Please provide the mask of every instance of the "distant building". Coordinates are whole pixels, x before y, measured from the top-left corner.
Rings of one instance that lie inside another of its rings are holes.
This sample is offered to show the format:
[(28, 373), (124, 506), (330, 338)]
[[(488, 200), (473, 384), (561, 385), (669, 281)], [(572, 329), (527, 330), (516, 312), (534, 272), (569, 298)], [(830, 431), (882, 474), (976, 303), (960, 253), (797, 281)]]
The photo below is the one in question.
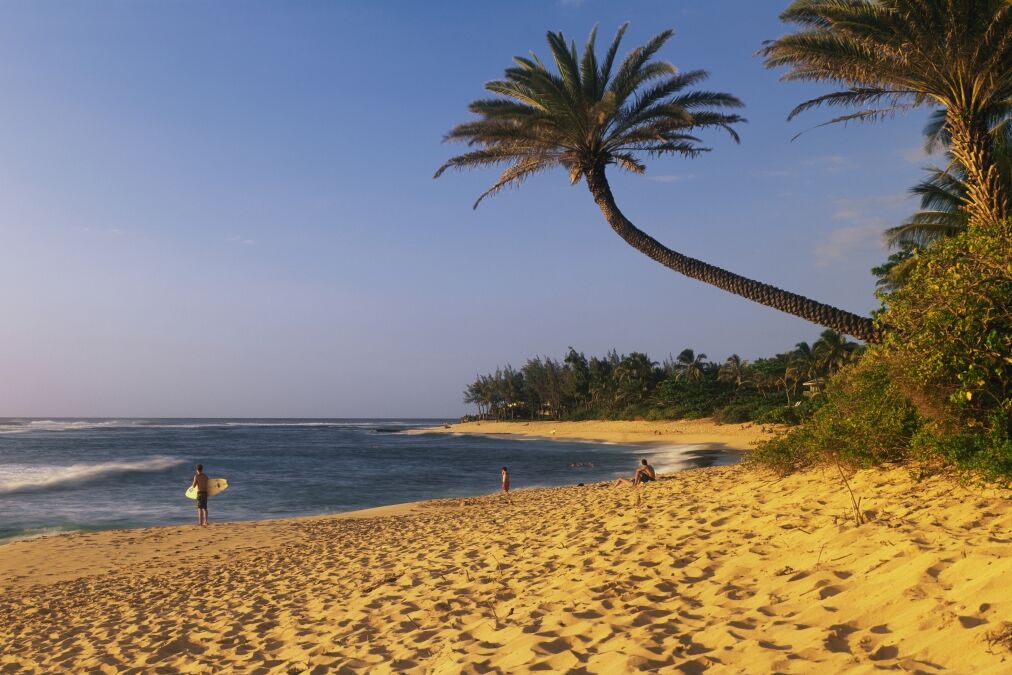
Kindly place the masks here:
[(816, 396), (824, 392), (825, 378), (820, 377), (801, 383), (804, 389), (803, 396), (810, 398)]

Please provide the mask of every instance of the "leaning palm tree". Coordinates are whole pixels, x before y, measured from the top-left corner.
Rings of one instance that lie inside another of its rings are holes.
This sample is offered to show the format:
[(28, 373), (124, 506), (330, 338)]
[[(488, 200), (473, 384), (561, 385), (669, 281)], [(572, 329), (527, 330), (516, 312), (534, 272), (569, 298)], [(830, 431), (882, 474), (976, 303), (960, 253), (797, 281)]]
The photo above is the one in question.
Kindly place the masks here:
[(448, 160), (434, 175), (439, 176), (449, 168), (459, 169), (506, 165), (499, 178), (474, 204), (508, 187), (517, 187), (532, 175), (558, 166), (566, 170), (572, 183), (584, 180), (600, 210), (616, 233), (631, 246), (670, 269), (741, 296), (868, 341), (878, 336), (872, 320), (738, 275), (667, 248), (632, 224), (617, 206), (605, 175), (608, 164), (637, 174), (646, 171), (640, 157), (671, 155), (693, 157), (707, 150), (694, 134), (699, 130), (720, 129), (739, 139), (732, 125), (745, 121), (739, 115), (721, 111), (742, 107), (742, 103), (730, 94), (688, 89), (708, 77), (702, 70), (679, 73), (670, 63), (652, 59), (673, 33), (665, 30), (641, 47), (632, 50), (613, 72), (617, 51), (626, 28), (623, 24), (600, 63), (595, 52), (596, 29), (592, 31), (581, 58), (574, 42), (568, 46), (562, 33), (548, 33), (548, 41), (558, 72), (551, 72), (537, 56), (515, 58), (516, 66), (506, 69), (504, 78), (486, 83), (485, 88), (499, 97), (472, 101), (469, 109), (480, 118), (457, 126), (447, 134), (446, 141), (463, 141), (475, 149)]
[(788, 66), (784, 79), (841, 83), (847, 88), (820, 96), (798, 105), (789, 116), (823, 105), (860, 108), (826, 123), (879, 119), (920, 106), (938, 106), (946, 112), (944, 128), (952, 155), (965, 172), (966, 193), (964, 198), (970, 225), (998, 221), (1012, 214), (1009, 184), (1003, 180), (995, 160), (995, 124), (1007, 122), (1008, 101), (1012, 99), (1012, 0), (795, 0), (781, 15), (782, 20), (800, 27), (798, 31), (768, 43), (761, 51), (768, 67)]

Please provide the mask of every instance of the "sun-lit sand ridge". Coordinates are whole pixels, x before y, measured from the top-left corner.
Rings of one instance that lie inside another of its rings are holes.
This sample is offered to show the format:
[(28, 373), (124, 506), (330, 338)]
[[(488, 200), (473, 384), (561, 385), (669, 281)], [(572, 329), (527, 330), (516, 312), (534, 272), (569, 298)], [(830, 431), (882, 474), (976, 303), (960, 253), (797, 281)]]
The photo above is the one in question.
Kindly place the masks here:
[(850, 482), (870, 522), (855, 527), (849, 497), (831, 472), (815, 471), (783, 479), (737, 466), (681, 472), (638, 490), (608, 485), (518, 491), (508, 505), (500, 496), (438, 501), (373, 512), (365, 517), (326, 517), (214, 525), (208, 529), (173, 527), (64, 536), (0, 546), (0, 672), (15, 672), (15, 665), (40, 672), (473, 672), (530, 670), (613, 673), (659, 668), (692, 672), (715, 666), (715, 672), (870, 672), (882, 667), (924, 672), (1007, 672), (1012, 665), (1012, 516), (1007, 493), (971, 490), (936, 476), (915, 484), (905, 470), (859, 472)]
[(476, 422), (460, 423), (424, 430), (437, 432), (489, 434), (503, 434), (602, 441), (620, 443), (658, 442), (691, 444), (704, 443), (721, 444), (732, 448), (747, 449), (758, 440), (768, 437), (772, 429), (758, 426), (752, 423), (738, 424), (716, 424), (710, 419), (697, 420), (655, 421), (596, 421), (564, 422), (548, 421)]

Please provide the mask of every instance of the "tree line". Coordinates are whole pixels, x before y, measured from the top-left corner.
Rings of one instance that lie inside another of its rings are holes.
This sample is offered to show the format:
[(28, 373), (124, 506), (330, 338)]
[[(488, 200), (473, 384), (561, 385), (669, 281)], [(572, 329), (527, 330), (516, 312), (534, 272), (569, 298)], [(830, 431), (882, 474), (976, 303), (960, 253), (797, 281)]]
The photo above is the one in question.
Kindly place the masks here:
[(644, 352), (621, 354), (613, 350), (602, 356), (587, 356), (571, 347), (561, 361), (547, 356), (530, 357), (520, 369), (508, 364), (476, 378), (464, 390), (464, 402), (476, 406), (478, 412), (468, 419), (508, 420), (531, 419), (674, 419), (713, 416), (724, 422), (749, 421), (795, 423), (818, 405), (817, 397), (824, 379), (860, 357), (863, 347), (828, 329), (812, 344), (800, 342), (790, 351), (750, 361), (733, 354), (721, 363), (710, 361), (707, 355), (688, 348), (657, 363)]

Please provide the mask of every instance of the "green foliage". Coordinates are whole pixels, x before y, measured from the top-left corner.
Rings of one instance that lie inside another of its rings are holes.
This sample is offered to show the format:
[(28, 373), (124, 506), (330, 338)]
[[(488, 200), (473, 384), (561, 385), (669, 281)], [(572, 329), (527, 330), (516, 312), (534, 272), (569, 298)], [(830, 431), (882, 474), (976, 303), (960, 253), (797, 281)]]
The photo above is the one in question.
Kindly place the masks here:
[(852, 465), (863, 466), (905, 458), (911, 439), (919, 427), (919, 417), (905, 395), (890, 379), (887, 364), (870, 352), (859, 364), (843, 371), (829, 382), (823, 402), (801, 426), (761, 444), (751, 456), (751, 460), (785, 473), (830, 460), (837, 460)]
[(919, 255), (905, 285), (882, 297), (886, 309), (879, 320), (888, 327), (884, 342), (869, 349), (859, 365), (844, 369), (830, 381), (820, 408), (797, 428), (761, 445), (751, 459), (784, 472), (829, 460), (860, 466), (904, 460), (952, 466), (987, 480), (1009, 481), (1012, 474), (1012, 231), (1012, 221), (972, 226), (957, 236), (940, 240)]
[(549, 357), (534, 357), (518, 370), (508, 365), (490, 374), (479, 376), (465, 391), (464, 402), (476, 405), (480, 419), (671, 419), (713, 417), (722, 422), (762, 421), (766, 423), (796, 424), (812, 413), (822, 396), (802, 397), (801, 384), (810, 378), (820, 379), (856, 359), (862, 348), (834, 331), (825, 331), (813, 345), (799, 342), (793, 351), (750, 362), (734, 354), (721, 365), (708, 361), (706, 355), (687, 348), (659, 365), (642, 352), (621, 355), (613, 350), (603, 357), (587, 357), (571, 347), (562, 363)]
[(973, 227), (960, 235), (937, 243), (912, 271), (908, 283), (883, 299), (888, 309), (883, 319), (891, 328), (882, 348), (889, 358), (891, 374), (930, 423), (916, 441), (921, 455), (938, 455), (961, 467), (972, 468), (992, 476), (1012, 473), (1012, 352), (1012, 219), (994, 224)]
[(514, 57), (514, 65), (506, 69), (502, 78), (485, 83), (485, 89), (496, 97), (476, 100), (468, 107), (478, 118), (455, 126), (445, 137), (446, 142), (465, 142), (471, 150), (448, 160), (434, 175), (438, 177), (447, 170), (505, 166), (498, 179), (475, 203), (475, 208), (485, 198), (510, 187), (518, 187), (530, 176), (555, 168), (565, 169), (573, 185), (596, 168), (612, 165), (637, 174), (646, 171), (641, 157), (670, 155), (694, 157), (707, 150), (695, 135), (706, 129), (722, 129), (738, 140), (734, 125), (745, 121), (741, 116), (721, 111), (743, 107), (742, 102), (730, 94), (693, 88), (709, 76), (704, 70), (678, 71), (672, 64), (654, 58), (674, 32), (668, 29), (628, 53), (618, 64), (615, 60), (628, 23), (621, 26), (600, 61), (595, 48), (597, 28), (591, 32), (580, 57), (575, 41), (568, 43), (562, 33), (549, 32), (547, 38), (552, 58), (548, 65), (535, 55)]
[(789, 116), (821, 106), (852, 109), (829, 120), (826, 124), (885, 119), (912, 108), (934, 106), (945, 109), (945, 130), (954, 159), (965, 169), (966, 207), (970, 222), (981, 224), (1009, 216), (1009, 183), (995, 167), (988, 133), (1008, 121), (1012, 87), (1012, 41), (1012, 11), (1007, 0), (793, 0), (781, 15), (782, 20), (798, 29), (769, 42), (760, 50), (768, 67), (787, 67), (782, 79), (832, 83), (840, 88), (798, 105)]

